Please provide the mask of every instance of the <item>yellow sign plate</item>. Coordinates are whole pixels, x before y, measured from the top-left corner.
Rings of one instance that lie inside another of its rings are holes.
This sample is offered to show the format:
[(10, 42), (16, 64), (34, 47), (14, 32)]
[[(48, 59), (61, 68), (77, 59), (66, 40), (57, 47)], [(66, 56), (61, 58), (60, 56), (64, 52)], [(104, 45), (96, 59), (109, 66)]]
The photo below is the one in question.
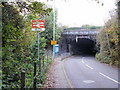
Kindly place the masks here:
[(51, 40), (51, 45), (53, 45), (57, 44), (57, 41), (53, 40)]

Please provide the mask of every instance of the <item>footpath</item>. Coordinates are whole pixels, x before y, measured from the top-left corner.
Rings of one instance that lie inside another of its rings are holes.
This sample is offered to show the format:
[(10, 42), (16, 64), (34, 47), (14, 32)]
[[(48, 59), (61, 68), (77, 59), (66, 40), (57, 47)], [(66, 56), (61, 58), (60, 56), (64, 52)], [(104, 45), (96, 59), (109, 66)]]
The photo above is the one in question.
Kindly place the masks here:
[(56, 58), (52, 63), (49, 68), (47, 75), (47, 80), (44, 86), (44, 88), (70, 88), (70, 86), (67, 81), (65, 74), (65, 72), (63, 66), (63, 59), (62, 61), (60, 57), (58, 58)]

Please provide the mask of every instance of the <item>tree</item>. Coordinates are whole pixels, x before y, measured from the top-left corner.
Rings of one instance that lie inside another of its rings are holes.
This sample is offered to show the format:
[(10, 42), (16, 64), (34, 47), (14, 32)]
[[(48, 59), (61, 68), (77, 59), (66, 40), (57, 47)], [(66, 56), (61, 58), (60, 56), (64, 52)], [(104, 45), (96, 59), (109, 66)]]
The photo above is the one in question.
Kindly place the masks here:
[(103, 27), (101, 26), (97, 26), (85, 24), (86, 25), (82, 25), (83, 28), (90, 29), (99, 29)]
[[(47, 38), (47, 47), (48, 47), (52, 46), (50, 45), (50, 41), (53, 40), (53, 22), (54, 24), (53, 19), (53, 14), (54, 12), (51, 12), (48, 17), (47, 15), (45, 18), (45, 31), (41, 33), (42, 38), (44, 36), (46, 40)], [(61, 36), (61, 32), (64, 30), (65, 26), (58, 26), (57, 23), (57, 11), (55, 11), (56, 15), (55, 13), (56, 16), (55, 17), (56, 22), (55, 20), (55, 40), (58, 41), (59, 41)]]
[(118, 33), (117, 20), (117, 16), (115, 12), (114, 15), (112, 15), (111, 19), (108, 20), (105, 25), (103, 29), (103, 31), (102, 29), (99, 35), (100, 39), (99, 40), (100, 44), (100, 48), (101, 48), (100, 52), (97, 57), (99, 60), (105, 63), (106, 63), (118, 66), (119, 62), (118, 60), (119, 60), (118, 52), (119, 48), (118, 41), (119, 43), (118, 36), (119, 36)]
[[(2, 48), (2, 57), (3, 63), (2, 61), (3, 68), (2, 66), (3, 76), (3, 82), (2, 86), (5, 88), (20, 88), (20, 74), (21, 70), (25, 70), (27, 75), (27, 81), (31, 82), (26, 84), (29, 85), (34, 78), (32, 78), (33, 76), (33, 65), (34, 61), (37, 61), (37, 46), (36, 42), (37, 38), (37, 33), (31, 31), (31, 20), (38, 19), (45, 15), (48, 15), (51, 11), (52, 9), (46, 7), (45, 4), (40, 3), (42, 2), (33, 2), (29, 3), (23, 2), (2, 2), (2, 14), (3, 12), (2, 19), (2, 27), (3, 25), (2, 32), (2, 39), (3, 43)], [(43, 38), (41, 38), (41, 42), (42, 41), (40, 44), (42, 48), (43, 50), (46, 45), (46, 40)], [(35, 6), (39, 5), (39, 8), (35, 7)]]
[(15, 76), (20, 72), (18, 72), (20, 68), (19, 67), (23, 64), (19, 63), (19, 61), (23, 62), (23, 53), (22, 55), (23, 51), (21, 42), (23, 39), (23, 34), (22, 30), (24, 26), (22, 21), (22, 17), (17, 10), (13, 6), (6, 2), (3, 2), (2, 4), (3, 6), (2, 11), (3, 15), (2, 20), (3, 21), (2, 26), (3, 26), (2, 31), (2, 38), (3, 44), (2, 42), (3, 46), (2, 44), (3, 51), (2, 54), (3, 66), (2, 71), (3, 69), (3, 84), (7, 84), (6, 85), (11, 83), (11, 81), (16, 81), (14, 82), (18, 81), (18, 78), (20, 78)]

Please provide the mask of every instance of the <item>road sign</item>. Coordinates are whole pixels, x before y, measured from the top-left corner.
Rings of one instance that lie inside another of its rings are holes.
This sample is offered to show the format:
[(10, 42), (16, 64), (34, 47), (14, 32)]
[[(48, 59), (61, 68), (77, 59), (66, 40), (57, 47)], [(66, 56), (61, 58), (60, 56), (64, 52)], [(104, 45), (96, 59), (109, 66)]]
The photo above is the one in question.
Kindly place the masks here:
[(44, 24), (44, 20), (32, 20), (32, 31), (44, 31), (45, 29)]
[(59, 51), (59, 46), (60, 45), (56, 44), (54, 46), (54, 53), (58, 53)]
[(57, 41), (53, 40), (51, 40), (51, 45), (53, 45), (57, 44)]
[(32, 28), (32, 31), (45, 31), (45, 28)]

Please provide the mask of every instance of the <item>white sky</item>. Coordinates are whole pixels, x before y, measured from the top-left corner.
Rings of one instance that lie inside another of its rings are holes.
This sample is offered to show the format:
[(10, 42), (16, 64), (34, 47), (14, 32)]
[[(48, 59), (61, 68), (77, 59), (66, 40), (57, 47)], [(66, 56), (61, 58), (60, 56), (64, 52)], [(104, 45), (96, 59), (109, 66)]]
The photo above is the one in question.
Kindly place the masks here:
[[(98, 3), (94, 0), (66, 0), (66, 3), (65, 0), (55, 0), (55, 7), (57, 8), (58, 14), (58, 23), (61, 23), (62, 25), (66, 25), (70, 27), (79, 27), (84, 24), (95, 25), (100, 26), (104, 25), (104, 23), (109, 17), (110, 16), (109, 11), (114, 10), (116, 8), (115, 3), (116, 0), (100, 0), (100, 4), (96, 4)], [(46, 3), (52, 5), (54, 4), (53, 1), (49, 1)], [(104, 4), (104, 6), (101, 6), (102, 1)], [(42, 0), (41, 0), (39, 1), (44, 1)], [(47, 0), (43, 0), (45, 1)]]

